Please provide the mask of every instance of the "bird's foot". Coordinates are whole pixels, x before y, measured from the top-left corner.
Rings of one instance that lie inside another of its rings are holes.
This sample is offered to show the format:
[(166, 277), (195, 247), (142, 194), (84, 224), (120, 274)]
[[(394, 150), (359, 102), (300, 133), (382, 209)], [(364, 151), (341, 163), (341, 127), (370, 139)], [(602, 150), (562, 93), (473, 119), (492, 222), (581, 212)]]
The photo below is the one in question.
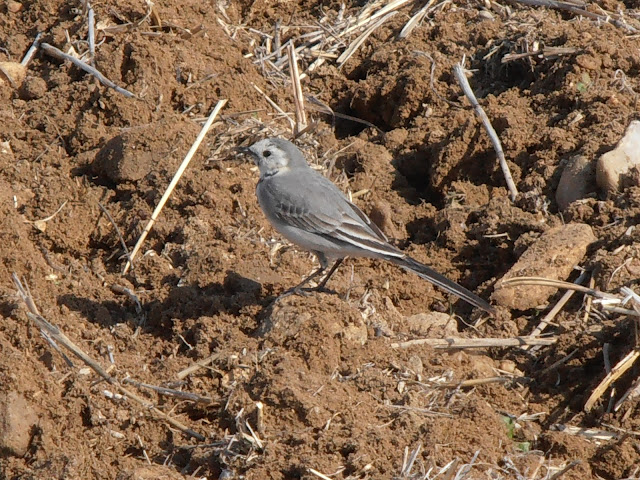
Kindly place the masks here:
[(304, 288), (300, 286), (294, 287), (284, 292), (277, 297), (274, 301), (275, 303), (289, 296), (294, 295), (304, 297), (308, 297), (314, 292), (320, 292), (324, 293), (335, 294), (336, 292), (332, 290), (327, 288), (323, 285), (319, 285), (315, 287), (310, 287)]

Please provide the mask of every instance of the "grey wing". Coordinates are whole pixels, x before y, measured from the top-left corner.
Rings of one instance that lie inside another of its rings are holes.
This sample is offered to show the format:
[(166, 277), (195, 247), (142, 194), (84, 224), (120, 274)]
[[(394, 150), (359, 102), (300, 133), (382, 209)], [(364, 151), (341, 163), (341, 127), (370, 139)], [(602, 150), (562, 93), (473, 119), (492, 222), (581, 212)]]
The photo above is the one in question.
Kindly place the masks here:
[(334, 243), (349, 248), (362, 249), (371, 256), (387, 255), (402, 256), (402, 252), (389, 244), (385, 235), (357, 206), (350, 202), (336, 186), (323, 176), (314, 172), (312, 176), (307, 175), (296, 182), (294, 177), (286, 179), (286, 184), (276, 177), (264, 185), (262, 195), (270, 197), (272, 214), (282, 223), (319, 235)]

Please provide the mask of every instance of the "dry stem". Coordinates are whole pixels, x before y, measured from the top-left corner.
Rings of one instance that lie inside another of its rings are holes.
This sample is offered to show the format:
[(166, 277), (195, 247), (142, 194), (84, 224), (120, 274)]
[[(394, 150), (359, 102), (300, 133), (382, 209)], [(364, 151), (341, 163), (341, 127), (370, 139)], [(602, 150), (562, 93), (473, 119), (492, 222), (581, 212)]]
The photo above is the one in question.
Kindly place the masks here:
[(129, 257), (122, 273), (126, 274), (130, 267), (133, 260), (154, 224), (161, 211), (191, 160), (221, 109), (227, 102), (226, 98), (219, 100), (196, 139), (177, 171), (159, 202), (146, 226)]
[(601, 15), (588, 11), (573, 3), (553, 0), (511, 0), (512, 2), (519, 3), (530, 6), (541, 6), (555, 9), (568, 11), (575, 14), (583, 16), (605, 23), (610, 23), (631, 33), (638, 33), (638, 29), (618, 19), (612, 18), (611, 14)]
[(96, 69), (79, 59), (63, 52), (57, 48), (47, 43), (41, 43), (40, 46), (47, 54), (56, 58), (69, 61), (79, 68), (92, 75), (98, 79), (102, 84), (115, 90), (129, 98), (135, 97), (135, 95), (127, 90), (120, 87), (106, 77)]
[(295, 128), (293, 134), (297, 137), (307, 126), (307, 121), (304, 103), (304, 96), (302, 90), (295, 47), (292, 39), (287, 46), (287, 50), (289, 62), (291, 82), (292, 82), (296, 119)]
[(612, 368), (611, 370), (594, 390), (585, 404), (584, 410), (588, 412), (592, 409), (595, 403), (604, 393), (608, 389), (610, 385), (623, 375), (628, 369), (632, 367), (635, 362), (640, 356), (640, 350), (634, 349)]
[(105, 380), (116, 387), (122, 394), (138, 403), (147, 409), (149, 409), (168, 423), (184, 433), (201, 441), (205, 441), (205, 437), (187, 427), (177, 420), (171, 417), (138, 395), (122, 386), (118, 380), (111, 376), (93, 359), (64, 335), (57, 327), (49, 322), (43, 317), (39, 313), (34, 301), (30, 293), (22, 284), (15, 272), (12, 276), (14, 283), (18, 291), (18, 294), (29, 310), (27, 313), (28, 318), (32, 320), (41, 331), (43, 335), (61, 344), (79, 358)]
[(411, 340), (403, 342), (392, 343), (391, 348), (406, 348), (419, 345), (428, 345), (435, 348), (452, 349), (477, 348), (506, 347), (532, 345), (543, 345), (545, 346), (554, 344), (557, 340), (556, 338), (523, 337), (503, 338), (467, 338), (451, 337), (442, 339), (438, 338), (428, 338)]
[(510, 195), (511, 200), (515, 202), (518, 192), (510, 171), (499, 139), (488, 117), (480, 105), (472, 90), (466, 77), (462, 63), (459, 63), (454, 66), (454, 74), (465, 94), (469, 100), (478, 116), (481, 120), (488, 134), (496, 152)]

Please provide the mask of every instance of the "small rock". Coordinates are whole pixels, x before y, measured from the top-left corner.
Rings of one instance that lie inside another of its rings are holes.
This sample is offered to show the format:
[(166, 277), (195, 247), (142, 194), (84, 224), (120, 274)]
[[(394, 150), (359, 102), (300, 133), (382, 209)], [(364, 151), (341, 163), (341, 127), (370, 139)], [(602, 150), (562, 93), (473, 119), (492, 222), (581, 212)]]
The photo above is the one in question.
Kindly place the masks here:
[(430, 312), (428, 313), (421, 313), (405, 318), (410, 332), (416, 335), (434, 338), (444, 338), (458, 335), (457, 320), (447, 313), (439, 312)]
[(578, 264), (584, 256), (588, 245), (597, 240), (590, 226), (585, 224), (568, 224), (550, 229), (541, 235), (523, 254), (497, 284), (496, 289), (492, 295), (492, 299), (499, 304), (513, 309), (522, 310), (533, 308), (546, 302), (550, 296), (556, 292), (557, 288), (532, 285), (525, 285), (514, 287), (503, 287), (501, 282), (512, 277), (535, 276), (559, 280), (565, 280), (570, 274), (574, 266)]
[(556, 191), (556, 201), (560, 210), (563, 211), (572, 203), (577, 200), (585, 198), (591, 193), (595, 191), (595, 167), (593, 162), (587, 157), (583, 155), (578, 155), (571, 158), (564, 168)]
[(26, 74), (26, 67), (19, 63), (13, 62), (0, 62), (0, 87), (4, 84), (9, 84), (12, 88), (16, 89), (20, 87), (25, 78)]
[(8, 0), (6, 6), (7, 4), (7, 10), (11, 13), (17, 13), (21, 11), (23, 7), (22, 3), (12, 0)]
[(12, 165), (15, 159), (15, 157), (9, 141), (0, 142), (0, 160), (2, 163), (2, 165)]
[(7, 454), (22, 457), (27, 453), (31, 440), (33, 426), (38, 423), (38, 418), (32, 406), (24, 396), (15, 392), (10, 392), (0, 395), (0, 456)]
[(512, 374), (516, 373), (517, 369), (516, 363), (514, 361), (505, 359), (505, 360), (500, 361), (499, 365), (499, 369), (510, 374)]
[(486, 355), (474, 355), (469, 356), (473, 378), (483, 378), (492, 377), (496, 375), (494, 361)]
[(410, 369), (419, 377), (423, 374), (424, 368), (424, 366), (421, 358), (417, 355), (414, 355), (409, 358), (408, 363)]
[(596, 181), (599, 187), (608, 194), (614, 193), (620, 189), (621, 179), (631, 173), (631, 169), (638, 169), (640, 162), (640, 121), (636, 120), (631, 122), (624, 135), (614, 150), (608, 152), (602, 155), (597, 161), (596, 174)]

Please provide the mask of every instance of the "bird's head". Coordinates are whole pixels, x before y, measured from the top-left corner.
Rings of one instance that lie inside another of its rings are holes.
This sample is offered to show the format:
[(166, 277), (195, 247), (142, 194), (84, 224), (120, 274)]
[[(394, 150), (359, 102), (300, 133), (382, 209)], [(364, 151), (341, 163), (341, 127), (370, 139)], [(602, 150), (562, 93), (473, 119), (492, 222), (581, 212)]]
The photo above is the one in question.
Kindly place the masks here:
[(254, 144), (246, 150), (253, 158), (256, 164), (259, 168), (261, 177), (266, 177), (285, 172), (297, 168), (306, 168), (308, 165), (301, 151), (292, 143), (286, 140), (274, 137), (261, 140)]

